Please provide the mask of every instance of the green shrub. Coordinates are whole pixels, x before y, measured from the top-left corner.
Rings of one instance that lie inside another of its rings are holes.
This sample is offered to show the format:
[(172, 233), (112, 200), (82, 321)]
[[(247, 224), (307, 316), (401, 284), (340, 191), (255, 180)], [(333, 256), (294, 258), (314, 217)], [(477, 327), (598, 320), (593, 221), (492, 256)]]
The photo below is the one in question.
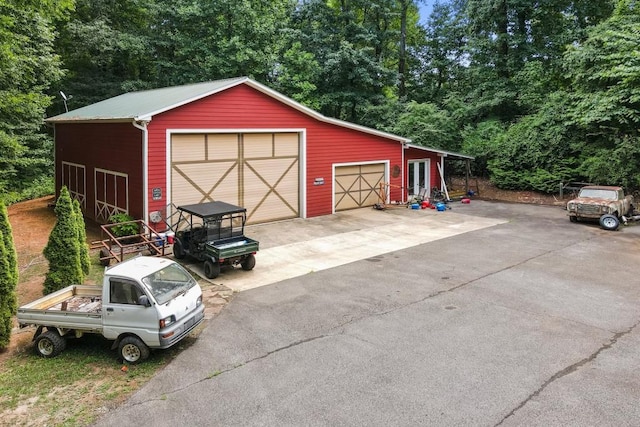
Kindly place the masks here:
[(118, 213), (111, 216), (108, 220), (109, 224), (120, 224), (110, 228), (111, 232), (117, 237), (123, 237), (138, 234), (139, 230), (138, 224), (134, 222), (134, 218), (128, 214), (122, 213)]
[(49, 270), (45, 277), (43, 294), (48, 294), (73, 284), (81, 284), (85, 281), (80, 258), (80, 249), (76, 217), (70, 195), (66, 187), (62, 187), (55, 208), (57, 219), (56, 223), (49, 237), (49, 241), (43, 252), (45, 257), (49, 262)]

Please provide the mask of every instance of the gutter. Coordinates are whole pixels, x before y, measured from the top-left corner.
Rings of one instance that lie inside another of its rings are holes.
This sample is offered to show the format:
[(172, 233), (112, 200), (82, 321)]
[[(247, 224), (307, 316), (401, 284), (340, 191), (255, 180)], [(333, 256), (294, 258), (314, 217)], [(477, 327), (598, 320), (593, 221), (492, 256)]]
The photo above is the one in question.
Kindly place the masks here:
[(142, 155), (143, 161), (142, 168), (143, 178), (142, 176), (143, 190), (143, 217), (145, 222), (147, 222), (149, 215), (148, 192), (148, 131), (147, 127), (152, 118), (147, 118), (143, 120), (139, 119), (133, 119), (132, 125), (136, 128), (141, 130), (143, 135), (142, 144)]

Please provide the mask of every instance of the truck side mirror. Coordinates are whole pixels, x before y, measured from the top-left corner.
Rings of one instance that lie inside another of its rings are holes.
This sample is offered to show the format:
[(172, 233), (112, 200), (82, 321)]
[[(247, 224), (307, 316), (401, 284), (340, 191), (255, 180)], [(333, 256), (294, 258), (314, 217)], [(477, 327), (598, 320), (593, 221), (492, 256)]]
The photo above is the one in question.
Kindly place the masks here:
[(150, 307), (151, 305), (151, 304), (147, 296), (148, 295), (141, 295), (138, 299), (137, 303), (139, 304), (137, 305), (142, 305), (146, 307)]

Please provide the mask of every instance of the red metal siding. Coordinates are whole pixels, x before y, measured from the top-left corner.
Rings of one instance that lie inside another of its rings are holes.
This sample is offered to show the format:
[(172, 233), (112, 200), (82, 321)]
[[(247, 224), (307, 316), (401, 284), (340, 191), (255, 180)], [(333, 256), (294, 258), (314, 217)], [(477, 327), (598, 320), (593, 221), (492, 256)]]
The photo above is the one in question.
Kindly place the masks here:
[(436, 187), (440, 188), (440, 176), (437, 164), (441, 162), (443, 158), (436, 153), (412, 148), (405, 149), (405, 173), (404, 180), (405, 186), (408, 181), (408, 162), (411, 160), (431, 159), (430, 182), (432, 187)]
[(61, 183), (61, 165), (63, 161), (85, 165), (86, 171), (86, 180), (87, 200), (85, 216), (95, 220), (94, 170), (97, 168), (129, 174), (129, 213), (136, 218), (143, 218), (143, 207), (142, 190), (143, 186), (142, 149), (142, 132), (129, 123), (85, 123), (83, 124), (55, 124), (56, 141), (55, 150), (56, 187), (58, 192)]
[[(158, 201), (151, 201), (151, 188), (158, 187), (162, 189), (163, 196), (167, 194), (166, 181), (166, 129), (231, 129), (238, 130), (261, 129), (306, 129), (306, 154), (307, 174), (305, 178), (307, 191), (306, 209), (308, 218), (332, 213), (332, 165), (336, 163), (346, 163), (380, 161), (389, 160), (391, 169), (396, 165), (402, 167), (402, 146), (400, 142), (322, 122), (292, 108), (246, 85), (240, 85), (210, 97), (183, 106), (154, 117), (149, 126), (149, 186), (147, 193), (150, 211), (163, 209), (169, 202), (164, 198)], [(390, 178), (392, 186), (401, 186), (402, 177)], [(394, 199), (401, 199), (400, 189), (394, 189), (391, 196)], [(324, 178), (324, 185), (313, 186), (315, 178)]]

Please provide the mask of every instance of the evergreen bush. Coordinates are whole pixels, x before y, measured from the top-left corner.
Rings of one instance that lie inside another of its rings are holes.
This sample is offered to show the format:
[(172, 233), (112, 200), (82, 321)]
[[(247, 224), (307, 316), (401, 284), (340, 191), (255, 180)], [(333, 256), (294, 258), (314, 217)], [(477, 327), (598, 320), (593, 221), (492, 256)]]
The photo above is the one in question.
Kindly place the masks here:
[(8, 260), (7, 253), (4, 242), (4, 233), (0, 232), (0, 349), (7, 348), (10, 342), (10, 338), (12, 325), (12, 316), (14, 313), (16, 304), (15, 293), (15, 286), (13, 282)]
[(13, 239), (12, 231), (5, 205), (0, 200), (0, 349), (6, 348), (9, 344), (12, 325), (12, 316), (16, 313), (17, 307), (17, 297), (16, 290), (19, 276), (17, 261), (17, 256)]
[(80, 204), (78, 200), (73, 200), (73, 204), (75, 216), (78, 232), (78, 241), (80, 253), (80, 261), (82, 270), (85, 275), (89, 275), (91, 262), (89, 252), (89, 248), (87, 243), (86, 226)]
[(82, 284), (84, 280), (84, 275), (81, 262), (80, 247), (78, 240), (78, 229), (72, 201), (68, 191), (66, 187), (62, 187), (55, 208), (57, 219), (56, 223), (49, 237), (49, 241), (43, 252), (45, 257), (49, 262), (49, 270), (45, 277), (43, 293), (48, 294), (73, 284)]

